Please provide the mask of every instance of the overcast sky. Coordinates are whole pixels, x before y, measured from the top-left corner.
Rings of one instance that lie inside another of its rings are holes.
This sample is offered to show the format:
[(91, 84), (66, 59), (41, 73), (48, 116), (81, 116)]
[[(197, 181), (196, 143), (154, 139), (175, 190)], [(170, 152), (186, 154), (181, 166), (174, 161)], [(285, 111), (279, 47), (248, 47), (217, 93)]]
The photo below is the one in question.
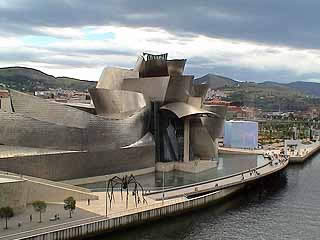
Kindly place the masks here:
[(36, 68), (54, 76), (67, 76), (90, 80), (98, 80), (102, 69), (107, 66), (134, 67), (137, 55), (143, 52), (160, 53), (169, 52), (169, 58), (188, 58), (186, 72), (198, 77), (209, 73), (218, 74), (239, 80), (260, 82), (265, 81), (290, 82), (295, 81), (320, 81), (320, 31), (319, 22), (320, 0), (195, 0), (164, 0), (158, 1), (146, 0), (18, 0), (0, 0), (0, 67), (21, 66)]

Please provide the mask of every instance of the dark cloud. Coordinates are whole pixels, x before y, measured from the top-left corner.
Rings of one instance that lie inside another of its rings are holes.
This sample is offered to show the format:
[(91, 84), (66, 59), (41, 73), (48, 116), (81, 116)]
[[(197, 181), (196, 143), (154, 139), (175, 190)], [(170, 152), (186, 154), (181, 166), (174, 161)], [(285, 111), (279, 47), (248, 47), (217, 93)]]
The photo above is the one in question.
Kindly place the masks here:
[(44, 49), (52, 50), (50, 51), (55, 51), (68, 56), (83, 56), (88, 55), (109, 56), (115, 55), (120, 56), (135, 57), (137, 56), (137, 52), (133, 50), (112, 49), (94, 48), (85, 48), (75, 49), (63, 47), (47, 47)]
[(198, 0), (171, 1), (165, 0), (159, 1), (141, 0), (137, 1), (125, 0), (98, 0), (94, 1), (80, 0), (67, 0), (43, 1), (27, 0), (21, 1), (7, 0), (9, 7), (0, 8), (0, 29), (9, 33), (24, 33), (30, 31), (35, 31), (33, 27), (43, 26), (58, 27), (77, 27), (91, 25), (122, 25), (136, 27), (157, 27), (183, 35), (194, 34), (203, 34), (207, 36), (244, 40), (278, 45), (291, 46), (303, 48), (319, 48), (320, 32), (318, 25), (318, 11), (320, 7), (320, 2), (316, 0), (301, 1), (283, 0), (253, 1), (249, 0), (237, 1), (214, 0), (210, 1)]
[[(111, 25), (115, 26), (146, 27), (164, 29), (178, 35), (182, 45), (198, 34), (217, 38), (239, 40), (257, 43), (307, 49), (312, 53), (314, 49), (320, 49), (320, 29), (318, 25), (318, 12), (320, 8), (320, 1), (316, 0), (301, 1), (283, 0), (263, 0), (259, 1), (245, 0), (237, 1), (215, 0), (187, 0), (181, 1), (163, 0), (159, 1), (141, 0), (137, 1), (127, 0), (57, 0), (53, 1), (33, 0), (1, 0), (0, 7), (0, 36), (43, 35), (49, 35), (43, 32), (39, 31), (39, 27), (68, 27), (101, 26)], [(14, 52), (5, 52), (0, 49), (1, 61), (5, 61), (10, 63), (27, 61), (74, 67), (89, 66), (105, 66), (103, 59), (116, 55), (127, 56), (131, 58), (137, 54), (129, 50), (97, 49), (68, 49), (43, 47), (52, 55), (43, 52), (29, 51), (25, 49), (18, 49)], [(255, 70), (251, 68), (228, 66), (222, 66), (221, 61), (225, 59), (233, 59), (241, 56), (234, 53), (225, 53), (212, 59), (204, 57), (195, 57), (188, 60), (186, 72), (200, 76), (209, 72), (227, 76), (243, 81), (270, 81), (289, 82), (299, 80), (307, 80), (313, 78), (318, 78), (319, 74), (313, 73), (297, 76), (297, 74), (288, 70)], [(278, 50), (271, 48), (264, 50), (253, 49), (253, 53), (262, 55), (267, 54), (277, 54)], [(85, 55), (92, 55), (101, 56), (101, 60), (94, 61), (78, 58)], [(53, 57), (57, 55), (64, 55), (70, 57), (63, 60)], [(154, 38), (155, 42), (177, 40), (173, 38), (165, 40)], [(114, 64), (121, 66), (121, 62)]]
[[(15, 51), (9, 50), (0, 50), (0, 57), (1, 55), (0, 63), (3, 62), (11, 64), (16, 65), (16, 63), (31, 62), (37, 64), (41, 64), (45, 63), (54, 65), (55, 67), (66, 68), (74, 67), (77, 68), (86, 67), (90, 68), (95, 67), (104, 67), (107, 59), (111, 59), (115, 55), (120, 55), (128, 57), (132, 57), (137, 55), (130, 52), (109, 50), (107, 49), (103, 50), (99, 49), (86, 49), (86, 48), (74, 50), (75, 49), (59, 48), (26, 48), (16, 49)], [(118, 66), (127, 67), (124, 63), (115, 61), (114, 60), (113, 64)], [(88, 54), (91, 54), (92, 58), (87, 58)]]

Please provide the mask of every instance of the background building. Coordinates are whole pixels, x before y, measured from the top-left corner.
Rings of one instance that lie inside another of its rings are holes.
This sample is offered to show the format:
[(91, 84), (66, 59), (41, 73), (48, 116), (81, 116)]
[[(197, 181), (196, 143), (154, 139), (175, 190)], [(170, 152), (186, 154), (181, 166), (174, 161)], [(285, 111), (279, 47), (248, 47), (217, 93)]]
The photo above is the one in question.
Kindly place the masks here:
[(254, 149), (258, 147), (258, 124), (257, 122), (245, 121), (226, 121), (224, 127), (224, 146), (226, 147), (239, 148)]

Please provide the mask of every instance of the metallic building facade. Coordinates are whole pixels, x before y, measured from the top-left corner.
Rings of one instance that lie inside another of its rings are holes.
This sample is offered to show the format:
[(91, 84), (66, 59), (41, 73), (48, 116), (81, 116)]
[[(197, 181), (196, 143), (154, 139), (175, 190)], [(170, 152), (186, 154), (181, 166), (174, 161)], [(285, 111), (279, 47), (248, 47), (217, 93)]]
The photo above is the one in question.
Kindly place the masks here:
[[(206, 93), (206, 87), (193, 85), (193, 76), (183, 74), (186, 59), (167, 60), (167, 54), (153, 55), (144, 53), (138, 60), (133, 70), (117, 68), (105, 68), (95, 89), (88, 89), (95, 107), (89, 111), (69, 105), (65, 105), (43, 99), (13, 90), (9, 90), (12, 112), (6, 112), (0, 111), (0, 144), (18, 147), (27, 147), (58, 150), (53, 153), (40, 154), (21, 156), (0, 157), (0, 169), (23, 174), (54, 180), (63, 180), (95, 176), (154, 167), (156, 161), (183, 161), (187, 153), (189, 159), (212, 159), (216, 153), (215, 139), (219, 134), (223, 126), (225, 110), (202, 105), (203, 98)], [(187, 139), (190, 146), (190, 156), (185, 150)]]

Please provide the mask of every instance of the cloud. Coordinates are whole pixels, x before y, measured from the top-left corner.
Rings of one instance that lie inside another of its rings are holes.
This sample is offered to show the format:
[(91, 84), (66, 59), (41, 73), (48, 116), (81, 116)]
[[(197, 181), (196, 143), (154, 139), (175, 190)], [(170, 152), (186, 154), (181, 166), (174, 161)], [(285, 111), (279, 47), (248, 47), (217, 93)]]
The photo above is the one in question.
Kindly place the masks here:
[(64, 28), (54, 27), (38, 27), (40, 28), (35, 28), (34, 31), (39, 33), (41, 35), (46, 35), (54, 37), (65, 38), (75, 38), (73, 39), (81, 38), (85, 35), (84, 34), (81, 30), (69, 27)]
[[(210, 1), (194, 1), (188, 0), (182, 1), (152, 1), (142, 0), (138, 2), (126, 0), (121, 1), (113, 0), (108, 1), (102, 0), (97, 0), (89, 4), (86, 0), (68, 0), (44, 1), (24, 0), (20, 1), (10, 0), (2, 0), (0, 11), (2, 26), (7, 32), (11, 32), (12, 26), (15, 25), (13, 32), (17, 32), (20, 25), (27, 29), (33, 29), (37, 27), (53, 28), (57, 27), (68, 28), (75, 28), (87, 26), (117, 26), (161, 28), (176, 34), (201, 34), (209, 37), (234, 39), (258, 42), (266, 44), (307, 48), (319, 48), (318, 42), (320, 37), (318, 25), (318, 10), (320, 6), (320, 2), (316, 0), (302, 1), (279, 0), (259, 1), (251, 1), (247, 0), (239, 2), (218, 0)], [(8, 22), (11, 26), (5, 27)]]
[[(97, 72), (105, 66), (133, 67), (137, 54), (144, 51), (157, 53), (166, 52), (173, 58), (188, 58), (187, 72), (199, 76), (208, 72), (214, 72), (242, 80), (262, 81), (266, 80), (289, 81), (320, 78), (319, 60), (320, 56), (319, 42), (318, 13), (320, 2), (315, 0), (303, 1), (276, 0), (262, 1), (252, 1), (246, 0), (239, 2), (219, 0), (209, 1), (199, 0), (171, 1), (165, 0), (161, 1), (97, 0), (91, 3), (85, 0), (57, 0), (53, 1), (27, 0), (2, 0), (0, 4), (0, 43), (2, 47), (0, 51), (0, 66), (15, 65), (32, 66), (57, 75), (76, 74), (70, 77), (83, 77), (90, 78), (89, 73), (98, 76)], [(81, 69), (87, 69), (86, 74)]]

